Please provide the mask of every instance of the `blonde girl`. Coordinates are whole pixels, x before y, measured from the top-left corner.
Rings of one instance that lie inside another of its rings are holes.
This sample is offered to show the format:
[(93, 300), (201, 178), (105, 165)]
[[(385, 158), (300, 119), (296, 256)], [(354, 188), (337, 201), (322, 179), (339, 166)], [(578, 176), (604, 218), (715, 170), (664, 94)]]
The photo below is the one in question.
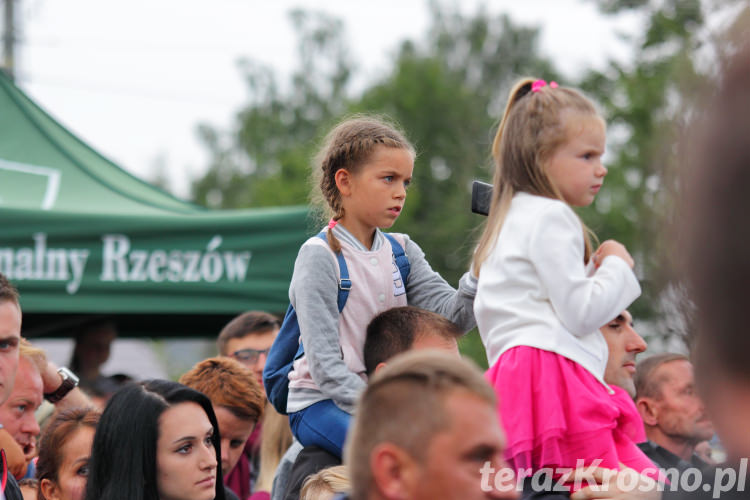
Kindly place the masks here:
[(601, 162), (605, 147), (605, 124), (590, 101), (575, 90), (524, 78), (513, 87), (492, 148), (495, 167), (493, 192), (488, 220), (474, 255), (473, 267), (478, 273), (478, 290), (474, 308), (479, 330), (485, 346), (490, 367), (487, 376), (499, 396), (499, 413), (508, 438), (507, 459), (523, 475), (543, 468), (574, 467), (601, 459), (601, 466), (617, 469), (621, 462), (639, 470), (652, 465), (632, 441), (645, 438), (632, 403), (622, 389), (608, 386), (603, 378), (609, 350), (599, 328), (628, 307), (640, 294), (640, 285), (632, 270), (633, 260), (622, 244), (609, 240), (592, 253), (587, 230), (571, 207), (589, 206), (602, 186), (607, 169)]
[[(342, 122), (329, 133), (316, 161), (316, 171), (320, 193), (332, 215), (326, 234), (327, 241), (315, 236), (302, 245), (296, 260), (290, 287), (290, 300), (296, 312), (305, 353), (295, 364), (289, 378), (288, 410), (293, 434), (304, 445), (317, 445), (339, 457), (357, 397), (366, 385), (363, 349), (367, 324), (374, 316), (390, 308), (409, 304), (441, 314), (467, 331), (474, 327), (473, 302), (477, 282), (468, 272), (461, 280), (457, 291), (431, 269), (421, 249), (405, 234), (391, 234), (405, 251), (410, 265), (409, 277), (404, 284), (394, 260), (393, 245), (380, 229), (391, 227), (403, 209), (414, 165), (415, 150), (402, 133), (382, 120), (370, 117), (358, 117)], [(339, 271), (336, 258), (338, 251), (344, 256), (351, 280), (351, 292), (340, 315), (337, 306)]]

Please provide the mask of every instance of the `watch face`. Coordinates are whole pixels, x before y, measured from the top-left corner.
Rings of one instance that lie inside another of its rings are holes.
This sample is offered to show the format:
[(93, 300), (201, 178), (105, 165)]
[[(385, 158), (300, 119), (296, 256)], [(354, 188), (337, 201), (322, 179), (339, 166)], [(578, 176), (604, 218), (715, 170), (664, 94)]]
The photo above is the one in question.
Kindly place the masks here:
[(63, 381), (70, 380), (74, 383), (74, 386), (77, 386), (79, 382), (79, 377), (77, 376), (71, 371), (66, 367), (62, 367), (58, 369), (58, 373), (60, 374), (63, 379)]

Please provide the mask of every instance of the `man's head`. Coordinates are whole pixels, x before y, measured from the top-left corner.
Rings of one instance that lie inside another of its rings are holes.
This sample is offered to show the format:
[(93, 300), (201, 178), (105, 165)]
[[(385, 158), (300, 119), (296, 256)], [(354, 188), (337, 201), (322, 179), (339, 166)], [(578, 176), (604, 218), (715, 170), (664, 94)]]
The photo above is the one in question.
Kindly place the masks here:
[(232, 320), (223, 328), (218, 337), (217, 342), (218, 351), (221, 356), (233, 357), (255, 372), (257, 379), (262, 382), (262, 374), (268, 352), (280, 328), (280, 320), (275, 316), (266, 312), (256, 311), (252, 311), (241, 314)]
[(413, 349), (420, 349), (431, 348), (445, 350), (458, 355), (457, 339), (463, 334), (458, 326), (445, 318), (435, 313), (411, 306), (391, 308), (379, 314), (368, 324), (364, 352), (364, 362), (368, 376), (372, 375), (378, 367), (383, 365), (387, 360), (400, 353)]
[(639, 334), (633, 329), (633, 320), (631, 314), (626, 310), (600, 329), (608, 345), (609, 356), (605, 371), (604, 379), (608, 384), (617, 386), (629, 393), (631, 397), (635, 397), (635, 386), (633, 378), (636, 370), (636, 355), (642, 352), (647, 348), (647, 344)]
[(217, 419), (221, 441), (222, 470), (226, 475), (233, 469), (239, 459), (247, 441), (263, 411), (265, 400), (265, 395), (255, 376), (249, 369), (233, 359), (224, 357), (215, 357), (204, 360), (197, 364), (180, 378), (179, 382), (203, 393), (211, 400)]
[(101, 319), (85, 325), (75, 332), (75, 344), (70, 365), (71, 370), (78, 374), (84, 379), (97, 377), (100, 367), (106, 363), (110, 357), (111, 345), (117, 337), (117, 328), (113, 321), (106, 319)]
[(635, 379), (636, 389), (636, 404), (644, 422), (649, 439), (675, 453), (686, 447), (692, 454), (692, 449), (698, 442), (709, 439), (713, 436), (713, 426), (707, 415), (703, 404), (696, 390), (692, 364), (685, 356), (677, 354), (663, 354), (647, 358), (638, 365)]
[(499, 491), (491, 487), (483, 490), (482, 469), (488, 465), (496, 470), (506, 467), (502, 456), (505, 444), (498, 417), (494, 392), (477, 368), (467, 361), (437, 350), (420, 350), (398, 355), (374, 375), (361, 398), (346, 445), (345, 460), (350, 472), (353, 500), (398, 498), (415, 500), (435, 498), (469, 500), (476, 498), (516, 498), (515, 483), (511, 477), (508, 491)]
[(20, 341), (21, 323), (21, 312), (18, 292), (2, 273), (0, 273), (0, 405), (8, 398), (15, 382), (19, 356), (18, 346)]
[(693, 176), (685, 186), (680, 216), (675, 219), (680, 222), (679, 233), (687, 235), (687, 241), (679, 241), (679, 255), (686, 254), (688, 263), (685, 273), (692, 299), (696, 306), (696, 340), (693, 351), (703, 396), (710, 410), (730, 460), (750, 456), (750, 434), (747, 430), (747, 422), (750, 417), (750, 365), (746, 356), (750, 349), (750, 337), (745, 330), (745, 318), (749, 305), (747, 285), (750, 274), (750, 227), (747, 223), (747, 215), (750, 209), (747, 187), (750, 183), (750, 143), (747, 139), (747, 132), (750, 128), (750, 42), (746, 21), (732, 29), (737, 39), (731, 40), (732, 56), (720, 58), (715, 85), (710, 85), (710, 101), (695, 114), (698, 131), (686, 142), (690, 149), (684, 157), (688, 160), (681, 172), (692, 172)]
[(36, 440), (40, 433), (40, 428), (35, 416), (36, 411), (43, 401), (43, 383), (41, 375), (41, 371), (47, 362), (44, 352), (40, 349), (33, 347), (27, 340), (21, 339), (19, 348), (20, 354), (18, 365), (16, 381), (9, 397), (0, 407), (0, 422), (7, 431), (22, 448), (28, 461), (36, 455)]

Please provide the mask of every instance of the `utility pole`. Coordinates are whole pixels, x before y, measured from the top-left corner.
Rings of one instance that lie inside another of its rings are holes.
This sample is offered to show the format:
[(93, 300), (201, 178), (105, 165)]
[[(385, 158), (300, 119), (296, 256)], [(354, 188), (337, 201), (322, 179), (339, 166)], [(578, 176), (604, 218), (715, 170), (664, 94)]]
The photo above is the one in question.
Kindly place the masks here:
[(3, 67), (11, 79), (11, 81), (14, 81), (14, 46), (15, 40), (14, 17), (14, 4), (15, 0), (4, 0), (4, 20), (3, 43), (3, 52), (4, 56), (3, 61)]

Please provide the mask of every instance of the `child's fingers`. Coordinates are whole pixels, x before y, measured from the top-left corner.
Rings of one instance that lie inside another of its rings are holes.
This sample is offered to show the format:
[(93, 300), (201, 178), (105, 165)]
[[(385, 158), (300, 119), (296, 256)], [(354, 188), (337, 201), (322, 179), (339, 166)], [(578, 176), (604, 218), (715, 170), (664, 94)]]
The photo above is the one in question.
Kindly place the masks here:
[(571, 500), (584, 500), (603, 499), (612, 498), (613, 494), (607, 490), (603, 490), (599, 488), (585, 487), (571, 494)]
[(564, 478), (564, 482), (571, 482), (578, 481), (580, 482), (587, 481), (587, 484), (603, 484), (609, 477), (612, 473), (611, 469), (609, 469), (598, 467), (581, 467), (568, 472), (561, 477)]

